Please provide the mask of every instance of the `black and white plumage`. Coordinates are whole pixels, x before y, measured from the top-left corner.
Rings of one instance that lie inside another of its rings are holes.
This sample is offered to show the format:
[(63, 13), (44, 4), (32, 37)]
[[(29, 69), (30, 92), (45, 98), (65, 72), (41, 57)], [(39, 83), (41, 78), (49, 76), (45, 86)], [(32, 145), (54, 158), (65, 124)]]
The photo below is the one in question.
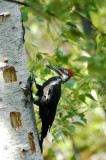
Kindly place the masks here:
[(53, 68), (55, 67), (47, 66), (49, 68), (53, 70), (59, 74), (59, 76), (55, 76), (49, 79), (41, 86), (36, 83), (35, 79), (34, 78), (35, 84), (38, 90), (36, 94), (39, 97), (37, 101), (34, 101), (32, 102), (39, 106), (39, 113), (42, 123), (42, 127), (41, 136), (40, 145), (42, 151), (42, 146), (43, 140), (46, 136), (49, 128), (50, 128), (54, 120), (56, 112), (57, 105), (59, 101), (61, 94), (61, 85), (62, 81), (63, 83), (67, 81), (72, 77), (75, 75), (68, 69), (63, 68), (59, 69)]

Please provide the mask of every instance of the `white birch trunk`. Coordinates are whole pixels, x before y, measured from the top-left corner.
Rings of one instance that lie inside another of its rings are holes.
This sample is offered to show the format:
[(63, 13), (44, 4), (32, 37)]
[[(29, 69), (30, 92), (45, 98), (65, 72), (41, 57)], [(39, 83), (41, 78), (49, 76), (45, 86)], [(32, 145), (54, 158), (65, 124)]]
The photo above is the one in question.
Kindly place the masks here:
[(33, 106), (31, 102), (26, 104), (26, 106), (23, 100), (24, 98), (25, 100), (25, 96), (22, 87), (23, 89), (26, 85), (29, 74), (26, 57), (25, 48), (24, 44), (23, 43), (23, 36), (22, 19), (19, 7), (18, 5), (0, 0), (0, 159), (5, 160), (43, 160), (39, 145), (38, 133), (37, 131), (36, 122), (34, 118)]

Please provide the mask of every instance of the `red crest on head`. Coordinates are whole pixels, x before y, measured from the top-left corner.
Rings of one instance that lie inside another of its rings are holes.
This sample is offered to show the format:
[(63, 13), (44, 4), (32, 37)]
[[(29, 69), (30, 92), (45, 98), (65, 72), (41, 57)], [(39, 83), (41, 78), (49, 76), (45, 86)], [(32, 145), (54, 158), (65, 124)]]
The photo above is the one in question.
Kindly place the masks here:
[(59, 70), (63, 69), (68, 71), (68, 72), (70, 76), (70, 77), (74, 77), (74, 73), (69, 69), (64, 68), (60, 68)]

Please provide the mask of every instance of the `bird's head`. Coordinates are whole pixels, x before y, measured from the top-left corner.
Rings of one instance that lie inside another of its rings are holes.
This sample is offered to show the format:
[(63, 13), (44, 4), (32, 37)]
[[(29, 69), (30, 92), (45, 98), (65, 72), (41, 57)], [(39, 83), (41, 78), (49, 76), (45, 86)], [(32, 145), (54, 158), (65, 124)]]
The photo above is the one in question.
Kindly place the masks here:
[(64, 68), (57, 69), (53, 67), (49, 66), (46, 66), (49, 68), (53, 70), (57, 73), (58, 73), (63, 83), (67, 81), (72, 77), (74, 76), (74, 74), (71, 70)]

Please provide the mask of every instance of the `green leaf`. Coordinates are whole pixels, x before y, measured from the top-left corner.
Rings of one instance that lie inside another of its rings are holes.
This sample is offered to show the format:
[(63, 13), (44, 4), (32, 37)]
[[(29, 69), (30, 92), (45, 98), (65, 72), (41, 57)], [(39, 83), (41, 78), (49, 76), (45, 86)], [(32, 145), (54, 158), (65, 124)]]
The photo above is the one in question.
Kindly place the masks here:
[(23, 22), (29, 21), (28, 20), (28, 8), (24, 8), (22, 11)]
[(38, 64), (34, 61), (31, 61), (29, 65), (29, 70), (34, 71), (37, 65)]
[(85, 102), (85, 96), (86, 95), (82, 94), (80, 96), (79, 94), (79, 99), (84, 102)]
[(99, 106), (96, 104), (94, 104), (90, 106), (92, 107), (90, 108), (94, 109)]
[(34, 48), (38, 48), (36, 45), (32, 44), (31, 44)]
[(62, 131), (62, 133), (65, 134), (63, 135), (67, 137), (69, 135), (67, 131)]
[(41, 76), (45, 77), (46, 75), (51, 73), (51, 70), (49, 68), (46, 68), (42, 70), (41, 68), (40, 72)]
[(69, 132), (74, 133), (75, 131), (75, 126), (71, 125), (70, 126), (66, 125), (65, 126), (66, 128)]
[(62, 99), (64, 100), (69, 104), (73, 102), (70, 98), (63, 95)]
[(63, 31), (63, 34), (62, 32), (60, 36), (72, 41), (73, 39), (73, 41), (76, 40), (76, 41), (80, 39), (82, 36), (84, 39), (84, 34), (85, 36), (84, 32), (79, 31), (77, 28), (69, 28), (71, 29), (67, 29)]
[(47, 53), (41, 53), (46, 56), (49, 54)]
[(68, 4), (67, 0), (63, 1), (57, 0), (53, 1), (55, 0), (51, 1), (53, 0), (49, 1), (47, 2), (49, 2), (46, 11), (47, 9), (47, 12), (49, 15), (57, 17), (59, 20), (63, 20), (63, 21), (69, 18), (70, 16), (69, 8), (67, 6)]
[(34, 71), (40, 70), (43, 66), (42, 64), (38, 64), (37, 62), (33, 61), (31, 61), (29, 65), (29, 70)]
[(86, 126), (82, 123), (78, 121), (74, 122), (73, 123), (73, 124), (78, 125), (85, 127)]
[(27, 30), (31, 31), (29, 27), (25, 25), (24, 24), (24, 28)]
[(59, 48), (56, 48), (56, 54), (58, 58), (61, 62), (66, 63), (68, 62), (68, 57), (67, 56), (63, 56), (63, 49), (61, 47), (57, 47)]
[(38, 52), (36, 56), (37, 56), (38, 60), (41, 60), (42, 59), (42, 55), (41, 54), (43, 53), (39, 52)]
[(84, 113), (80, 113), (79, 116), (80, 116), (82, 121), (86, 124), (87, 124), (87, 119), (86, 121)]
[(75, 81), (72, 77), (69, 81), (64, 84), (65, 86), (66, 87), (70, 89), (71, 91), (73, 89), (75, 82)]
[(55, 140), (57, 141), (61, 135), (62, 133), (62, 131), (59, 132), (54, 135)]
[(87, 61), (91, 58), (89, 57), (83, 56), (81, 57), (80, 57), (74, 60), (75, 61)]
[(95, 101), (96, 101), (92, 95), (90, 94), (86, 94), (84, 95), (91, 99)]
[(44, 74), (47, 75), (45, 74), (50, 74), (51, 72), (51, 70), (50, 69), (46, 67), (44, 70)]
[(59, 58), (63, 56), (63, 50), (60, 46), (59, 48), (56, 48), (56, 54), (58, 58), (59, 56)]

